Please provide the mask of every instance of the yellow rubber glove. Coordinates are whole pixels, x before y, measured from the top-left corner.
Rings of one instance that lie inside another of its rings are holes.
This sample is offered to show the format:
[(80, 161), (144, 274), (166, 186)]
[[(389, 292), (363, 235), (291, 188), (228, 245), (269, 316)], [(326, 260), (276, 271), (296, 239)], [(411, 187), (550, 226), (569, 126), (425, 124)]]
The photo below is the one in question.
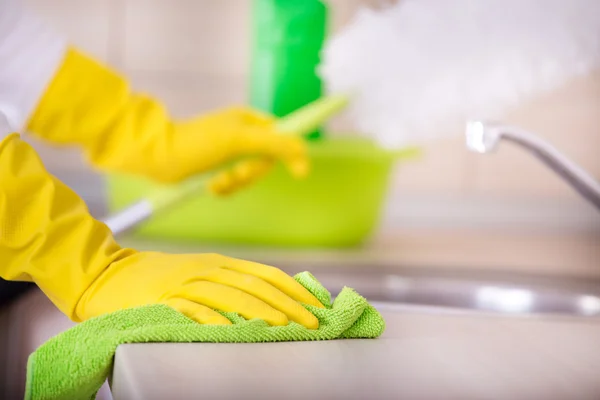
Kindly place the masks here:
[(260, 318), (273, 325), (286, 325), (291, 319), (309, 328), (318, 328), (318, 320), (299, 303), (322, 307), (318, 300), (287, 274), (276, 268), (213, 254), (172, 255), (153, 252), (142, 252), (120, 247), (115, 241), (106, 225), (91, 217), (82, 199), (46, 171), (33, 148), (13, 133), (0, 144), (0, 277), (9, 280), (34, 281), (58, 308), (76, 322), (120, 309), (148, 304), (165, 303), (200, 323), (229, 324), (228, 320), (213, 310), (237, 312), (246, 318)]
[(27, 130), (38, 137), (56, 144), (72, 144), (81, 146), (92, 164), (103, 170), (137, 174), (162, 182), (171, 183), (195, 174), (210, 170), (243, 157), (260, 158), (260, 160), (239, 161), (235, 167), (218, 177), (210, 186), (217, 193), (231, 192), (259, 178), (277, 161), (282, 161), (296, 178), (302, 178), (308, 173), (309, 167), (305, 146), (301, 138), (277, 134), (273, 118), (248, 108), (230, 108), (217, 111), (185, 121), (173, 121), (162, 104), (151, 97), (130, 91), (127, 80), (115, 72), (72, 48), (67, 53), (63, 63), (45, 92), (27, 126)]

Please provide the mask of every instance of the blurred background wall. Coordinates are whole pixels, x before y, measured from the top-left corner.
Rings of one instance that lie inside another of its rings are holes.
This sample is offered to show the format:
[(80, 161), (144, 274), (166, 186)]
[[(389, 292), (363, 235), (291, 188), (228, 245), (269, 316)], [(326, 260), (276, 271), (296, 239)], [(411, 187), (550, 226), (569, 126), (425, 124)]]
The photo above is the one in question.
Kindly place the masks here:
[[(32, 7), (58, 29), (68, 35), (74, 44), (128, 75), (134, 88), (148, 92), (165, 101), (174, 116), (183, 117), (220, 107), (245, 102), (249, 60), (250, 0), (26, 0)], [(466, 152), (460, 126), (439, 128), (457, 133), (453, 139), (437, 141), (428, 145), (424, 159), (398, 166), (383, 222), (383, 229), (472, 229), (560, 232), (600, 232), (600, 216), (557, 177), (531, 156), (512, 146), (503, 146), (495, 156), (481, 156)], [(600, 71), (570, 83), (553, 93), (523, 105), (506, 116), (505, 121), (531, 130), (545, 138), (600, 179)], [(50, 148), (36, 144), (49, 168), (82, 195), (97, 216), (103, 213), (102, 181), (87, 167), (76, 150), (64, 151)], [(331, 29), (333, 33), (349, 21), (357, 7), (374, 2), (363, 0), (332, 0), (331, 5)], [(351, 124), (339, 118), (330, 124), (330, 130), (352, 130)]]

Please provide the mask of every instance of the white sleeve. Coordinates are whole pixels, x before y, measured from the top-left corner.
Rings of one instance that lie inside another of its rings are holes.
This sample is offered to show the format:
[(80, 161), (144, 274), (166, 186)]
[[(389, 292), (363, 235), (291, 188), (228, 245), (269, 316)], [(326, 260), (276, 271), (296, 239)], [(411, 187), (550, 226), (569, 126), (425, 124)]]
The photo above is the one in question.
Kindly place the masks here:
[(10, 125), (7, 120), (5, 115), (4, 114), (0, 112), (0, 142), (8, 135), (11, 133), (15, 132), (15, 131)]
[(21, 0), (0, 0), (0, 122), (0, 140), (8, 134), (7, 130), (21, 132), (33, 112), (45, 90), (61, 63), (65, 53), (67, 45), (66, 39), (53, 30), (25, 8)]

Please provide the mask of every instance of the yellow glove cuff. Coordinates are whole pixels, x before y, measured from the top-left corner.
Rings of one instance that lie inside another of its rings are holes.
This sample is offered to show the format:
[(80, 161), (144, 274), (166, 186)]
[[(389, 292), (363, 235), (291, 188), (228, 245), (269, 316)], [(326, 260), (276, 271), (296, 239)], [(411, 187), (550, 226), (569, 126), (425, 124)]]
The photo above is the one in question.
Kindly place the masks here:
[(19, 134), (11, 134), (0, 143), (0, 276), (7, 280), (34, 281), (58, 308), (72, 319), (78, 321), (74, 311), (82, 295), (95, 280), (112, 262), (134, 252), (121, 249), (115, 241), (107, 227), (89, 214), (86, 205), (79, 196), (46, 171), (41, 161), (32, 147), (20, 139)]
[[(69, 48), (62, 64), (40, 101), (26, 128), (34, 135), (53, 144), (69, 144), (81, 146), (90, 162), (97, 167), (108, 170), (138, 173), (145, 173), (153, 164), (148, 162), (147, 148), (159, 148), (152, 138), (160, 138), (162, 134), (172, 128), (169, 116), (162, 105), (143, 95), (135, 95), (131, 93), (127, 80), (111, 69), (103, 65), (74, 48)], [(160, 153), (152, 155), (160, 158)]]

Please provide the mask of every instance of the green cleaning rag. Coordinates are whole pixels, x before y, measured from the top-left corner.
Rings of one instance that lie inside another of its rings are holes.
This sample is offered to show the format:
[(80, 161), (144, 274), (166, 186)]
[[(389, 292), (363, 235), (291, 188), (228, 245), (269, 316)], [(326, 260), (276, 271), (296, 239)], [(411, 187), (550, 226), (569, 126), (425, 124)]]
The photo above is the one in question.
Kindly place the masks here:
[(385, 330), (385, 322), (376, 309), (352, 289), (344, 288), (331, 304), (331, 294), (307, 271), (293, 277), (326, 306), (322, 309), (307, 305), (303, 305), (319, 319), (320, 327), (312, 331), (292, 321), (286, 326), (270, 326), (263, 320), (247, 320), (234, 313), (221, 313), (232, 321), (233, 325), (200, 325), (166, 305), (150, 305), (123, 310), (90, 319), (50, 339), (29, 356), (27, 369), (26, 400), (58, 400), (94, 399), (98, 390), (109, 375), (117, 346), (124, 343), (161, 342), (206, 342), (239, 343), (320, 340), (364, 338), (378, 338)]

